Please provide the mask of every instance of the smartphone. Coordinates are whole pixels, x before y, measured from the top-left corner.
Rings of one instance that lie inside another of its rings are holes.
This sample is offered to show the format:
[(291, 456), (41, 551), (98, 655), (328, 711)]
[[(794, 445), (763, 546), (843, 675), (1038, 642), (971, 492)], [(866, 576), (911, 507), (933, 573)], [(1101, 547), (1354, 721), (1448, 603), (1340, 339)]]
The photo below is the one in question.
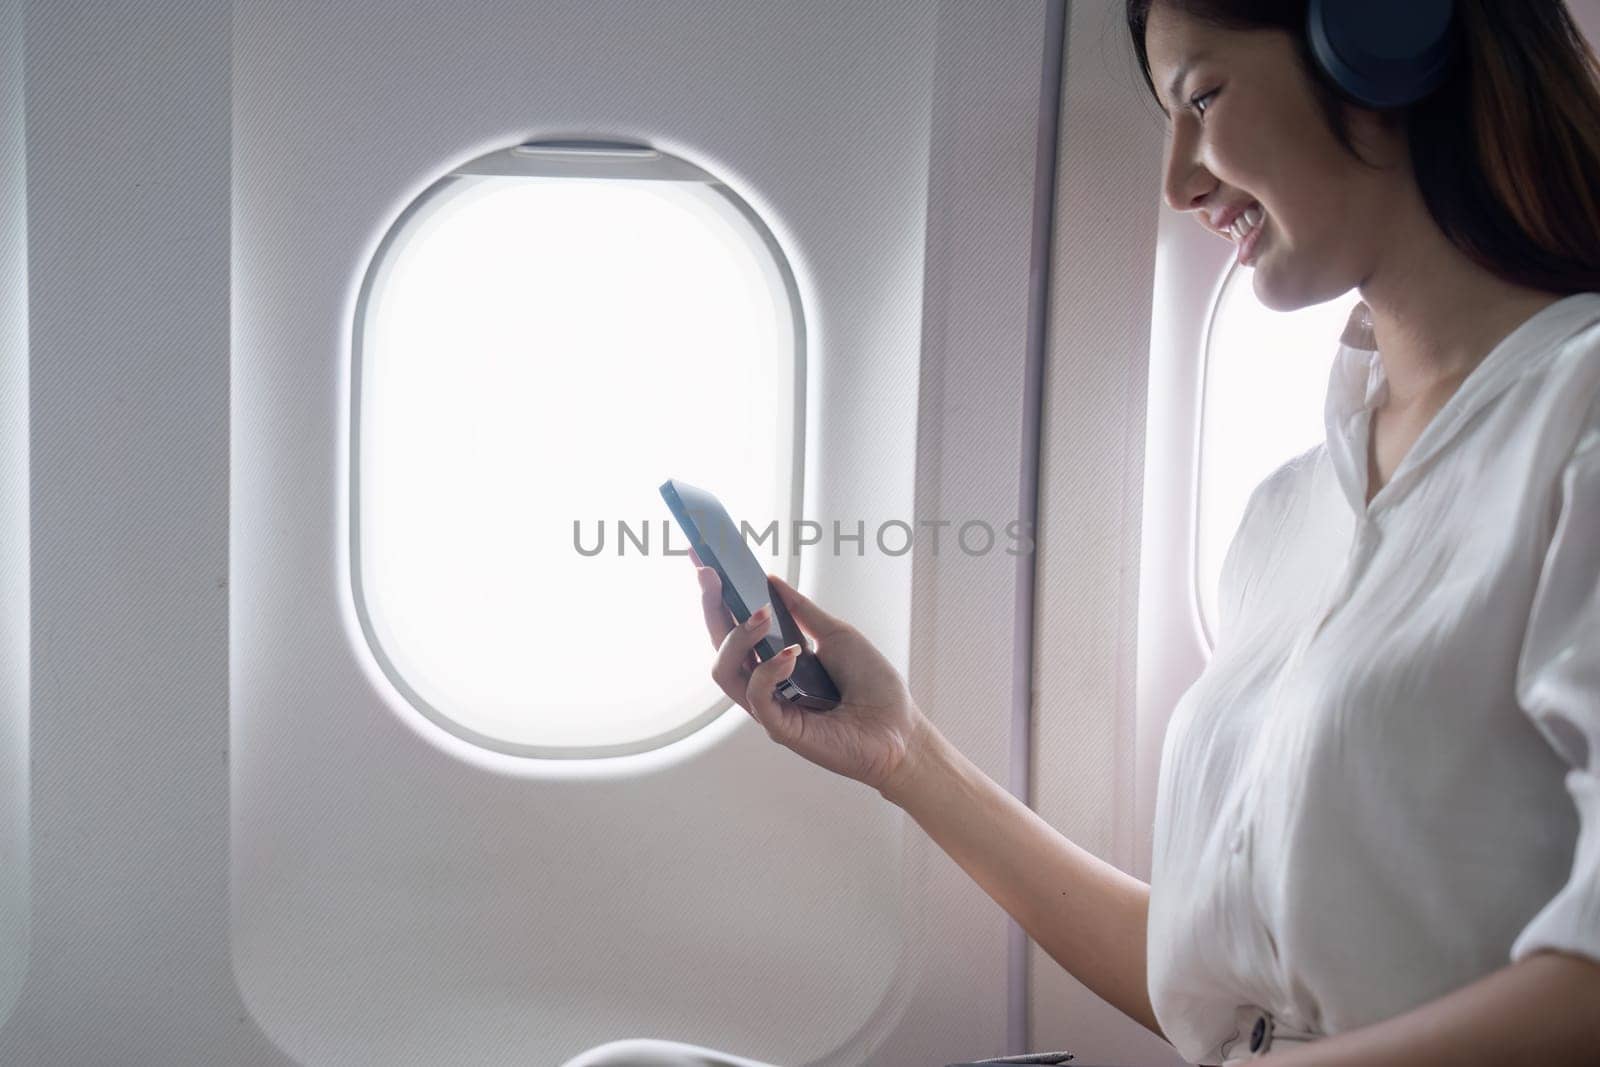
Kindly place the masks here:
[(801, 646), (791, 675), (776, 686), (773, 696), (797, 707), (815, 711), (827, 711), (839, 706), (840, 692), (818, 658), (808, 648), (806, 639), (780, 597), (775, 593), (764, 570), (718, 499), (711, 493), (676, 479), (668, 479), (659, 487), (661, 495), (702, 563), (713, 568), (720, 578), (723, 602), (740, 625), (758, 609), (770, 603), (773, 609), (767, 632), (755, 646), (758, 659), (766, 661), (793, 643)]

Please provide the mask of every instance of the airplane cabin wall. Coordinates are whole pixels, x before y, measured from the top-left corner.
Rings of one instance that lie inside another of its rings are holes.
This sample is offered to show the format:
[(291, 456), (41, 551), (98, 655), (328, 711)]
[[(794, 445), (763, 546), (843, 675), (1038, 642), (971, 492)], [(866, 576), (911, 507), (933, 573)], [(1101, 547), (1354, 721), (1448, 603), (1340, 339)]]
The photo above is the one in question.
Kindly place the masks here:
[[(1164, 126), (1137, 69), (1120, 2), (1071, 4), (1060, 119), (1049, 302), (1049, 325), (1038, 493), (1039, 527), (1033, 646), (1033, 808), (1073, 842), (1125, 871), (1137, 868), (1136, 785), (1136, 708), (1141, 546), (1148, 500), (1144, 494), (1148, 355)], [(1071, 1048), (1085, 1063), (1181, 1064), (1171, 1047), (1112, 1008), (1030, 942), (1031, 1048)], [(1180, 527), (1167, 527), (1169, 540), (1180, 538)]]
[(0, 687), (0, 864), (0, 1026), (9, 1014), (23, 985), (28, 948), (29, 832), (28, 712), (29, 658), (28, 477), (27, 264), (23, 102), (22, 0), (0, 0), (0, 458), (0, 634)]
[[(6, 606), (24, 610), (29, 662), (6, 685), (27, 684), (27, 705), (7, 703), (7, 820), (23, 797), (30, 845), (26, 979), (0, 1031), (0, 1063), (35, 1067), (164, 1064), (275, 1065), (289, 1063), (256, 1028), (232, 981), (228, 953), (228, 120), (228, 10), (224, 5), (166, 2), (121, 5), (63, 0), (4, 6), (6, 269), (0, 276), (20, 282), (15, 249), (18, 166), (25, 157), (26, 295), (6, 286), (6, 308), (26, 307), (26, 346), (9, 315), (4, 335), (7, 434), (25, 413), (28, 443), (7, 459), (27, 462), (24, 560), (15, 556), (13, 477), (6, 484), (8, 558), (25, 564), (28, 600), (12, 600), (16, 577), (8, 570)], [(18, 737), (26, 737), (26, 774), (12, 778)], [(25, 125), (17, 124), (17, 87), (25, 87)], [(8, 618), (7, 649), (19, 645)]]
[[(33, 857), (28, 981), (0, 1036), (0, 1063), (373, 1061), (516, 1058), (642, 1033), (737, 1045), (787, 1061), (856, 1062), (879, 1041), (909, 1064), (1005, 1050), (1008, 999), (1003, 917), (993, 903), (882, 800), (780, 752), (736, 711), (691, 744), (593, 782), (547, 781), (431, 734), (382, 688), (341, 613), (339, 490), (349, 296), (377, 233), (421, 182), (482, 149), (543, 134), (647, 134), (739, 183), (785, 241), (812, 315), (811, 389), (807, 512), (885, 519), (916, 513), (920, 354), (945, 350), (924, 324), (928, 187), (940, 183), (948, 259), (975, 262), (964, 312), (941, 314), (953, 337), (1003, 321), (981, 368), (996, 412), (1018, 420), (1029, 257), (1044, 13), (1022, 3), (987, 7), (981, 26), (959, 5), (839, 6), (835, 17), (707, 2), (650, 25), (634, 4), (561, 8), (508, 5), (465, 22), (424, 7), (335, 12), (296, 5), (240, 5), (231, 13), (155, 1), (108, 17), (101, 4), (61, 2), (24, 8), (31, 371), (31, 700), (28, 798)], [(820, 557), (808, 589), (909, 663), (913, 558), (855, 566)], [(977, 761), (1003, 779), (1008, 727), (1003, 665), (990, 722), (970, 710), (954, 685), (928, 703)], [(1010, 595), (947, 616), (990, 667), (1010, 662)], [(978, 143), (937, 133), (944, 155), (929, 165), (930, 121), (991, 133)], [(589, 906), (587, 924), (548, 902), (559, 878)], [(1010, 224), (991, 234), (959, 230), (976, 202)], [(454, 1002), (429, 1004), (427, 983), (454, 966)], [(637, 76), (641, 56), (660, 65), (647, 96), (608, 68)], [(994, 467), (1015, 478), (1016, 445)], [(431, 96), (418, 72), (443, 70)]]
[[(234, 186), (233, 771), (232, 960), (253, 1016), (291, 1056), (311, 1062), (509, 1062), (532, 1055), (554, 1064), (609, 1039), (651, 1037), (706, 1044), (773, 1062), (854, 1063), (891, 1036), (913, 991), (942, 1005), (946, 1047), (996, 1025), (994, 974), (921, 962), (924, 881), (904, 875), (905, 820), (872, 791), (827, 774), (780, 749), (737, 708), (698, 733), (646, 754), (579, 761), (519, 759), (477, 749), (417, 714), (374, 667), (350, 604), (347, 471), (350, 329), (359, 281), (379, 240), (403, 208), (439, 175), (489, 150), (543, 137), (645, 141), (717, 174), (764, 216), (791, 261), (808, 321), (805, 514), (882, 520), (911, 512), (935, 6), (924, 2), (865, 5), (495, 3), (448, 9), (420, 1), (361, 6), (237, 5), (233, 25)], [(802, 560), (801, 584), (906, 661), (910, 562), (818, 553)], [(646, 688), (620, 655), (615, 684)], [(952, 918), (952, 938), (985, 918)], [(562, 668), (529, 649), (536, 671)], [(640, 470), (651, 485), (672, 472)]]

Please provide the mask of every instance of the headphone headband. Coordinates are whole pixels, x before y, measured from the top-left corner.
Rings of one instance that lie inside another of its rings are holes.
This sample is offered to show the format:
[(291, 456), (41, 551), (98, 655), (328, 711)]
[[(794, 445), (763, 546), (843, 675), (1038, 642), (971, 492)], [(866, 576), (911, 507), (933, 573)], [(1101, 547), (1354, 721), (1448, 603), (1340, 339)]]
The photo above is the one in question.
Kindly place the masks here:
[(1370, 108), (1395, 108), (1415, 103), (1439, 87), (1446, 75), (1451, 57), (1451, 31), (1454, 13), (1454, 0), (1310, 0), (1307, 33), (1313, 55), (1337, 88), (1354, 102)]

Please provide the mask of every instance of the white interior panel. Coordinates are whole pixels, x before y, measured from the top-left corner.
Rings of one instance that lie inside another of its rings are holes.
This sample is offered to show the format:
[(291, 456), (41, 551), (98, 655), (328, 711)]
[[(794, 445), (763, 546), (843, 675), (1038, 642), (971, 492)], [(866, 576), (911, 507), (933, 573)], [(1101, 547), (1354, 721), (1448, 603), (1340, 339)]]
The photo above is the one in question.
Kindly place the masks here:
[(27, 965), (29, 925), (29, 809), (28, 730), (30, 670), (29, 659), (29, 511), (27, 254), (22, 0), (0, 0), (0, 687), (0, 863), (0, 1026), (4, 1025), (20, 993)]
[[(20, 670), (5, 673), (6, 798), (27, 797), (28, 961), (26, 980), (0, 1033), (0, 1064), (39, 1067), (177, 1064), (281, 1067), (287, 1062), (253, 1023), (231, 979), (228, 952), (228, 9), (192, 0), (153, 0), (109, 6), (99, 0), (43, 0), (3, 7), (4, 152), (0, 152), (6, 239), (0, 273), (4, 417), (5, 656), (28, 649)], [(25, 159), (26, 304), (15, 291), (21, 259), (13, 222)], [(18, 684), (27, 692), (26, 763), (16, 758)], [(19, 491), (29, 506), (24, 540), (11, 509)], [(27, 568), (24, 600), (11, 562), (25, 545)], [(14, 90), (25, 82), (26, 115), (20, 125)], [(26, 637), (10, 628), (25, 605)]]
[(1568, 8), (1572, 13), (1579, 27), (1593, 47), (1600, 51), (1600, 0), (1566, 0)]
[[(1164, 130), (1138, 72), (1120, 3), (1068, 4), (1067, 52), (1062, 92), (1038, 497), (1039, 552), (1032, 652), (1034, 804), (1041, 816), (1079, 846), (1124, 869), (1132, 869), (1138, 829), (1134, 792), (1136, 640), (1140, 618), (1140, 530), (1150, 528), (1153, 499), (1142, 483), (1147, 434), (1159, 417), (1146, 415), (1152, 274)], [(1033, 1014), (1030, 1048), (1071, 1048), (1084, 1063), (1181, 1063), (1170, 1047), (1093, 994), (1035, 944), (1031, 947)]]

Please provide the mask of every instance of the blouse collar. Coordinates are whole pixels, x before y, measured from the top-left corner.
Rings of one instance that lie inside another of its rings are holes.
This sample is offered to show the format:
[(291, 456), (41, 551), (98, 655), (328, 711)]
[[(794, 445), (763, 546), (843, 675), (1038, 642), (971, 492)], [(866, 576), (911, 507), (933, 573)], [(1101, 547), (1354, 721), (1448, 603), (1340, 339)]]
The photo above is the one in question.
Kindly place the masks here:
[(1362, 329), (1366, 306), (1358, 303), (1338, 348), (1330, 375), (1324, 413), (1328, 454), (1350, 506), (1358, 520), (1388, 504), (1464, 426), (1469, 419), (1523, 375), (1544, 366), (1576, 330), (1600, 318), (1600, 291), (1571, 294), (1541, 309), (1501, 340), (1467, 377), (1434, 416), (1368, 508), (1365, 502), (1368, 436), (1371, 412), (1387, 399), (1388, 383), (1369, 328)]

